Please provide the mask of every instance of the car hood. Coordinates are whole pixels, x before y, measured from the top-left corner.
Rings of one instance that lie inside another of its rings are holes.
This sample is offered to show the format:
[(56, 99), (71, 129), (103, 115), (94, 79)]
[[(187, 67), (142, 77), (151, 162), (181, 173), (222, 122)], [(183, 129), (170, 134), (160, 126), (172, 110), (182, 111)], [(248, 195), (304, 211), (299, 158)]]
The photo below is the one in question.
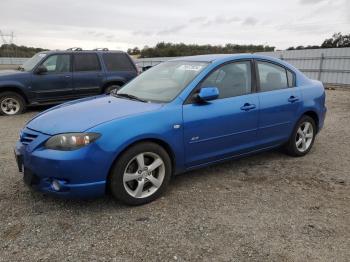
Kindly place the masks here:
[(10, 77), (17, 76), (21, 75), (21, 76), (25, 74), (28, 74), (28, 72), (16, 70), (0, 70), (0, 79), (5, 78), (6, 78), (6, 79)]
[(59, 105), (41, 113), (31, 120), (27, 125), (27, 127), (33, 130), (50, 135), (71, 132), (83, 132), (95, 126), (109, 121), (159, 109), (163, 104), (148, 103), (102, 95), (78, 100)]

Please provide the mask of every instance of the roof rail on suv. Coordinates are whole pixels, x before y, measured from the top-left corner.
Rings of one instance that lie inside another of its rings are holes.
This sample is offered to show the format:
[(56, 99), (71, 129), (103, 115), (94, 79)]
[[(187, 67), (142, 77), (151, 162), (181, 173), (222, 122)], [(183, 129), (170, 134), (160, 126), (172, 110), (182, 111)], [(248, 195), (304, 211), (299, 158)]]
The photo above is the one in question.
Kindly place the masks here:
[(79, 47), (71, 47), (73, 48), (68, 48), (67, 51), (83, 51), (83, 49)]
[(107, 48), (97, 48), (93, 49), (93, 51), (109, 51), (109, 49)]

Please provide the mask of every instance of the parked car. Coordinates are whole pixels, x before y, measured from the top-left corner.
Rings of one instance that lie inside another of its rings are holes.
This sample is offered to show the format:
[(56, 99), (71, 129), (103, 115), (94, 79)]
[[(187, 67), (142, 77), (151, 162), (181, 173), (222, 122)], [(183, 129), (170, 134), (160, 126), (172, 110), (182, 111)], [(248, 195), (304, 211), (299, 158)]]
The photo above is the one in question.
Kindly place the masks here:
[(0, 114), (5, 115), (13, 115), (22, 113), (27, 106), (47, 104), (56, 104), (65, 101), (109, 92), (114, 89), (118, 89), (133, 78), (138, 74), (137, 69), (134, 63), (127, 53), (119, 51), (109, 51), (106, 49), (101, 50), (85, 51), (76, 48), (75, 50), (42, 52), (35, 55), (16, 70), (8, 71), (0, 71)]
[(93, 197), (102, 195), (108, 191), (116, 198), (127, 204), (136, 205), (147, 203), (159, 197), (168, 185), (170, 176), (225, 160), (244, 156), (282, 146), (293, 156), (303, 156), (309, 152), (317, 134), (323, 126), (326, 113), (324, 88), (321, 82), (309, 79), (295, 68), (283, 61), (263, 56), (262, 55), (210, 55), (181, 58), (160, 64), (148, 70), (127, 84), (116, 93), (88, 98), (60, 105), (36, 116), (22, 130), (15, 149), (19, 169), (24, 172), (24, 179), (27, 184), (41, 191), (64, 197)]

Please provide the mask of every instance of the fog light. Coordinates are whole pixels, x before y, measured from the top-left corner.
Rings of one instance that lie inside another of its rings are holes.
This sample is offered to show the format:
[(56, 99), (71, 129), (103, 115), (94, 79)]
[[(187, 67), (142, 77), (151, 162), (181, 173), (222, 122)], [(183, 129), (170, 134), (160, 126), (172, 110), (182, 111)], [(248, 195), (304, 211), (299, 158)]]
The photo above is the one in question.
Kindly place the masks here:
[(53, 180), (51, 184), (52, 189), (56, 191), (60, 191), (61, 187), (61, 185), (60, 181), (56, 180)]

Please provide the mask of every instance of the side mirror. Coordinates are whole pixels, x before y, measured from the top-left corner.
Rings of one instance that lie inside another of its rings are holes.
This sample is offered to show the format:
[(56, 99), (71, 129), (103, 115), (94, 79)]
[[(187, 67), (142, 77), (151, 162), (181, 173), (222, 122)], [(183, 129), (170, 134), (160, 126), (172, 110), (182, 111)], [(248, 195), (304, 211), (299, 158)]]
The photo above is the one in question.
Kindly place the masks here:
[(202, 87), (197, 95), (196, 93), (196, 99), (200, 101), (201, 102), (209, 101), (217, 99), (219, 96), (219, 92), (218, 88), (214, 87), (203, 87), (203, 89)]
[(38, 74), (44, 74), (48, 72), (47, 68), (45, 66), (41, 65), (36, 69), (35, 73)]

